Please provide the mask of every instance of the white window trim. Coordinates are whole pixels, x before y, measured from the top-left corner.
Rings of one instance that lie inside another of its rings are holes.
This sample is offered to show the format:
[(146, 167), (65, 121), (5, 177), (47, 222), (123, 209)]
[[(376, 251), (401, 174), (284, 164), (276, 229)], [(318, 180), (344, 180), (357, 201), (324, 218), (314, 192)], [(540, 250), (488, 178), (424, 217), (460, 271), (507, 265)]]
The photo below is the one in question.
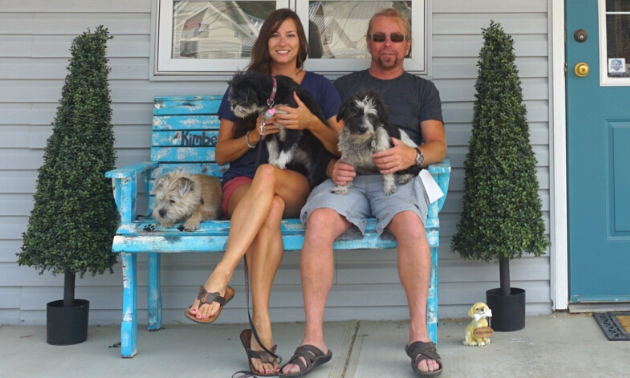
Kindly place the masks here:
[[(152, 10), (152, 22), (150, 64), (150, 80), (160, 81), (165, 80), (225, 80), (232, 76), (236, 71), (244, 69), (250, 61), (250, 58), (236, 59), (198, 59), (192, 60), (171, 58), (173, 13), (172, 0), (154, 0)], [(429, 71), (428, 57), (430, 28), (428, 15), (430, 15), (429, 2), (425, 0), (411, 0), (413, 2), (412, 25), (417, 26), (412, 28), (412, 58), (406, 58), (404, 62), (405, 70), (414, 74), (427, 75)], [(337, 75), (368, 68), (370, 63), (370, 59), (307, 59), (304, 69), (328, 75)], [(292, 0), (276, 0), (277, 8), (288, 7), (296, 10), (302, 21), (308, 38), (308, 1)]]

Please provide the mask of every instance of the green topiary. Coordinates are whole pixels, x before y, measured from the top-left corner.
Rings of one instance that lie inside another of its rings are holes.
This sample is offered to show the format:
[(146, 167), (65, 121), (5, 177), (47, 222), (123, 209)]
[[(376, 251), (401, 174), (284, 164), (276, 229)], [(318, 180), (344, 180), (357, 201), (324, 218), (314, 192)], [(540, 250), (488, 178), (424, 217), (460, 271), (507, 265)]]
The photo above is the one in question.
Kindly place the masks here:
[(500, 25), (491, 21), (490, 26), (483, 30), (484, 45), (480, 52), (480, 56), (472, 125), (472, 134), (464, 166), (465, 173), (463, 209), (456, 233), (452, 239), (451, 248), (465, 258), (478, 260), (500, 262), (501, 290), (506, 295), (510, 294), (509, 260), (521, 257), (524, 252), (540, 256), (550, 244), (544, 234), (545, 228), (542, 218), (541, 202), (538, 193), (539, 187), (535, 169), (536, 161), (529, 140), (529, 129), (526, 117), (526, 109), (523, 103), (521, 84), (515, 64), (512, 38), (504, 32)]
[(23, 235), (22, 251), (17, 254), (19, 264), (35, 267), (41, 275), (45, 270), (65, 274), (64, 295), (64, 306), (71, 306), (74, 301), (74, 282), (77, 273), (82, 278), (86, 272), (102, 274), (107, 270), (113, 273), (112, 267), (116, 262), (116, 255), (111, 252), (112, 241), (118, 224), (118, 214), (113, 197), (111, 182), (105, 178), (104, 173), (115, 168), (114, 134), (111, 122), (111, 104), (106, 53), (107, 40), (113, 38), (103, 26), (98, 26), (94, 32), (87, 31), (74, 39), (71, 49), (72, 55), (53, 126), (53, 133), (47, 142), (43, 165), (39, 170), (33, 208), (27, 230)]

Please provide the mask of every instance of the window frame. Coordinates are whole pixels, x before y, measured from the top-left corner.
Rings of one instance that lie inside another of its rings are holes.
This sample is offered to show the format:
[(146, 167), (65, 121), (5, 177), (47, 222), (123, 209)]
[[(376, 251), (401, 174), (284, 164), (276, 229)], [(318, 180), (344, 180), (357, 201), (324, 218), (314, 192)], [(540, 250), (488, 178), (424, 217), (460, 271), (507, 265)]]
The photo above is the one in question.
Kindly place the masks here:
[[(150, 59), (150, 80), (224, 80), (230, 77), (236, 72), (245, 68), (250, 61), (250, 58), (230, 59), (171, 59), (173, 40), (173, 0), (154, 0), (152, 10), (151, 44)], [(405, 58), (404, 64), (405, 70), (413, 74), (428, 75), (429, 25), (427, 14), (430, 14), (428, 0), (410, 0), (412, 4), (412, 18), (411, 23), (417, 27), (412, 27), (412, 58)], [(305, 63), (305, 69), (327, 75), (338, 75), (363, 69), (369, 67), (370, 59), (307, 59)], [(276, 0), (276, 9), (283, 7), (293, 9), (299, 15), (308, 38), (309, 30), (308, 24), (309, 0)]]

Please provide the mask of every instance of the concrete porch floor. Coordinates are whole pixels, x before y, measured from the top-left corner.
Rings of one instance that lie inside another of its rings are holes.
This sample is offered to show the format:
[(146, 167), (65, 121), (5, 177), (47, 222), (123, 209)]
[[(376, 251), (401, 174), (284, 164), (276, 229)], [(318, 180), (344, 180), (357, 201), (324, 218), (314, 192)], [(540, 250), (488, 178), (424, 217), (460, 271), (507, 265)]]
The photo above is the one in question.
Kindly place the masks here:
[[(133, 359), (122, 359), (116, 346), (120, 339), (119, 326), (90, 326), (86, 343), (70, 346), (53, 346), (46, 344), (46, 330), (44, 326), (0, 326), (0, 378), (37, 377), (71, 378), (130, 377), (206, 377), (229, 378), (237, 371), (249, 368), (238, 335), (247, 325), (241, 324), (192, 325), (168, 325), (158, 332), (148, 332), (142, 325), (139, 330), (138, 353)], [(461, 344), (467, 320), (440, 320), (438, 328), (438, 351), (442, 356), (444, 367), (443, 377), (630, 377), (630, 342), (608, 340), (591, 314), (556, 313), (551, 315), (526, 317), (526, 328), (522, 331), (494, 333), (491, 345), (484, 347), (466, 347)], [(325, 323), (325, 332), (328, 345), (333, 351), (332, 361), (316, 369), (309, 378), (340, 378), (413, 377), (409, 360), (404, 351), (408, 324), (404, 322), (345, 321)], [(278, 351), (287, 361), (301, 339), (304, 323), (274, 323), (274, 336), (278, 346)]]

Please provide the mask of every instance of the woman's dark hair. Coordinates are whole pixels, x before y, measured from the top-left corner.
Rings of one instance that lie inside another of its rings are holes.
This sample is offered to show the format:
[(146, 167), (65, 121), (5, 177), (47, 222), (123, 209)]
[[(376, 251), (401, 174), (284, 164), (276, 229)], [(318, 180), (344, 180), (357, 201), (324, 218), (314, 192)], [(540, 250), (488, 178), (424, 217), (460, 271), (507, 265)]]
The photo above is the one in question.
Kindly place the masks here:
[[(309, 52), (309, 45), (302, 24), (298, 15), (290, 9), (283, 8), (276, 10), (268, 15), (263, 24), (251, 51), (251, 62), (245, 70), (251, 72), (271, 73), (270, 63), (271, 57), (269, 53), (268, 42), (271, 37), (280, 27), (285, 20), (292, 19), (296, 26), (297, 35), (299, 40), (299, 51), (297, 55), (296, 67), (301, 70)], [(238, 118), (233, 127), (233, 137), (237, 139), (256, 127), (257, 115), (252, 115), (243, 119)]]
[(268, 15), (261, 28), (259, 35), (254, 44), (251, 51), (251, 55), (252, 61), (245, 70), (266, 73), (270, 73), (270, 62), (271, 58), (269, 53), (268, 42), (271, 37), (280, 27), (285, 20), (292, 19), (296, 26), (297, 35), (300, 43), (299, 47), (299, 51), (297, 55), (296, 68), (302, 69), (309, 51), (309, 47), (305, 32), (299, 16), (293, 11), (289, 9), (283, 8), (276, 10)]

